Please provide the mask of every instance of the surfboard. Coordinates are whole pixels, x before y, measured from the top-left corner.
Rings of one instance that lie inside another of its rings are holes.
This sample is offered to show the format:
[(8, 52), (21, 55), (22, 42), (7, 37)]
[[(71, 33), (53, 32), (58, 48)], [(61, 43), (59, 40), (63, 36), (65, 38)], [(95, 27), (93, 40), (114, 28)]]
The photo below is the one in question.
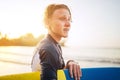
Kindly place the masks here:
[[(98, 68), (84, 68), (80, 69), (82, 70), (82, 76), (80, 80), (120, 80), (120, 67), (102, 67)], [(69, 72), (66, 68), (65, 70), (58, 70), (57, 74), (58, 74), (57, 78), (58, 76), (58, 80), (75, 80), (75, 79), (70, 77)]]
[[(102, 67), (98, 68), (84, 68), (80, 69), (82, 70), (82, 75), (81, 80), (120, 80), (120, 67)], [(0, 80), (40, 80), (40, 72), (29, 72), (27, 73), (13, 74), (10, 75), (0, 76)], [(57, 80), (75, 80), (75, 79), (70, 77), (68, 69), (64, 69), (66, 70), (58, 70), (57, 73)]]

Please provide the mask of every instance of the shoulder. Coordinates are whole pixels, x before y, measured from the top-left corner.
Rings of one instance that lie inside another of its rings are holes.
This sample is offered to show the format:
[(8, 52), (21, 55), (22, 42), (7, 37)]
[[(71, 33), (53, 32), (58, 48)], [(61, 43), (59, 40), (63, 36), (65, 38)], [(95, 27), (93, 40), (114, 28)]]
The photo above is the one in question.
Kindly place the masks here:
[(44, 39), (38, 43), (38, 45), (36, 47), (37, 51), (39, 51), (43, 50), (41, 51), (45, 50), (49, 52), (53, 51), (54, 49), (55, 51), (55, 47), (56, 47), (54, 43), (55, 42), (53, 42), (48, 38), (46, 38)]
[(39, 43), (39, 47), (43, 48), (41, 49), (51, 48), (55, 45), (54, 44), (49, 38), (47, 38), (43, 40)]

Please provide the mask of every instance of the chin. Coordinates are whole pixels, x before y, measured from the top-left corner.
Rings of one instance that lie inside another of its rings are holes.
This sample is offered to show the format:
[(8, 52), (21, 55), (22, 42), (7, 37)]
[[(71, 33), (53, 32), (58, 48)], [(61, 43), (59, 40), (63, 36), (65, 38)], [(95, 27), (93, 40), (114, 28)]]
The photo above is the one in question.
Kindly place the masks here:
[(64, 38), (67, 38), (68, 37), (68, 33), (66, 33), (62, 34), (63, 39)]
[(65, 38), (66, 38), (69, 36), (67, 35), (62, 36)]

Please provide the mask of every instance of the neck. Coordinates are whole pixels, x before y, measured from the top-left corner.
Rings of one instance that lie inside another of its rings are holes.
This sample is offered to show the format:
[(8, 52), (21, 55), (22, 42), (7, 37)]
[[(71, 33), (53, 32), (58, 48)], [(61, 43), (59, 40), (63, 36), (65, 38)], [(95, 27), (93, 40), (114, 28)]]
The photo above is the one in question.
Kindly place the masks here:
[(61, 37), (57, 35), (50, 33), (49, 33), (56, 42), (59, 43), (61, 39)]

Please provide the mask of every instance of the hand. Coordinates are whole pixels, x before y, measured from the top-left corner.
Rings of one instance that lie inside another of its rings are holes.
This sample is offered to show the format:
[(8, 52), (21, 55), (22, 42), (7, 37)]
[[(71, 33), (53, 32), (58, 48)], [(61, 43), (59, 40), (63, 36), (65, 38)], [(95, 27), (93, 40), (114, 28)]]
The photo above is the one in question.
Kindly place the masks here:
[(71, 78), (73, 78), (74, 75), (75, 80), (80, 80), (80, 78), (82, 75), (81, 68), (80, 70), (80, 65), (72, 60), (70, 61), (68, 61), (67, 66), (67, 67), (69, 70)]

